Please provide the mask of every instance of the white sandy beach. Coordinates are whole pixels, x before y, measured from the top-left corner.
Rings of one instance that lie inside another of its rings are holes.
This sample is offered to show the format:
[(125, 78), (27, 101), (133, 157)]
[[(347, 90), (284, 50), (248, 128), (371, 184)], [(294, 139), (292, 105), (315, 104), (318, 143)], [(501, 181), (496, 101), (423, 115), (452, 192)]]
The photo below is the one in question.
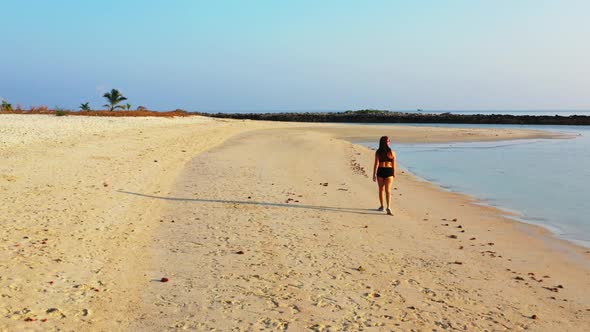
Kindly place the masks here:
[(0, 330), (97, 331), (229, 330), (242, 331), (266, 329), (330, 331), (486, 330), (581, 331), (590, 329), (590, 251), (553, 238), (546, 230), (505, 219), (497, 209), (480, 205), (465, 195), (449, 193), (401, 171), (394, 184), (394, 217), (376, 213), (377, 187), (371, 180), (372, 151), (347, 140), (390, 135), (395, 142), (467, 141), (553, 137), (547, 133), (517, 130), (404, 127), (363, 126), (219, 120), (201, 117), (173, 118), (137, 118), (61, 117), (37, 115), (0, 115)]

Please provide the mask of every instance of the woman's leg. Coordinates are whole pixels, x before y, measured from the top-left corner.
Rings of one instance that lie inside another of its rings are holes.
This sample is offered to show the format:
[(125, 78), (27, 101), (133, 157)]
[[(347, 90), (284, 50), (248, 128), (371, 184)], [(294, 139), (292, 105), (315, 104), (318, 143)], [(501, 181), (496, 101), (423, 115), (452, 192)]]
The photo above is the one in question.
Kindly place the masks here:
[(390, 210), (391, 206), (391, 198), (392, 194), (391, 194), (393, 179), (392, 175), (391, 177), (383, 178), (383, 185), (386, 198), (387, 205), (387, 209)]
[(382, 209), (384, 207), (385, 189), (384, 182), (384, 178), (378, 177), (377, 176), (377, 180), (379, 191), (380, 208)]

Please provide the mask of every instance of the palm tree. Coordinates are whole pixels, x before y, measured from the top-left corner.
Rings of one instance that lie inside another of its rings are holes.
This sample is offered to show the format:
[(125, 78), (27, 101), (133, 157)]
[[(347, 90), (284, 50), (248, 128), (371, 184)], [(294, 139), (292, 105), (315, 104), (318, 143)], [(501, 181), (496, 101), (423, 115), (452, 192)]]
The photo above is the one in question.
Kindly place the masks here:
[(2, 100), (2, 104), (0, 110), (5, 110), (3, 111), (11, 112), (13, 109), (11, 104), (4, 100)]
[(129, 110), (131, 109), (132, 105), (129, 103), (127, 103), (124, 108), (124, 109)]
[(122, 95), (117, 89), (112, 89), (111, 92), (107, 92), (102, 96), (107, 99), (109, 103), (102, 106), (109, 107), (110, 107), (110, 111), (112, 111), (117, 108), (119, 108), (123, 109), (124, 107), (120, 105), (116, 106), (119, 102), (121, 102), (125, 100), (127, 100), (127, 98)]
[(81, 103), (79, 107), (82, 111), (91, 111), (89, 104), (89, 102), (85, 102), (87, 103)]

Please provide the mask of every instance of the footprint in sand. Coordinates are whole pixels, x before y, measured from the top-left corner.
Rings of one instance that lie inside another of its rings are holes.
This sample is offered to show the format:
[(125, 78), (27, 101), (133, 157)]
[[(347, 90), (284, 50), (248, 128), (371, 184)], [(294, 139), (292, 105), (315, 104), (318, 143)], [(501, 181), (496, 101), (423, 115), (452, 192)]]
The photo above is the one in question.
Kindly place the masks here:
[(421, 292), (428, 296), (435, 297), (437, 296), (437, 293), (432, 290), (428, 288), (423, 288), (422, 287)]
[(365, 296), (369, 298), (379, 298), (382, 296), (378, 293), (376, 292), (372, 292), (370, 293), (366, 293)]
[(56, 308), (50, 308), (46, 310), (46, 312), (50, 317), (57, 318), (61, 319), (66, 317), (66, 316), (60, 309)]

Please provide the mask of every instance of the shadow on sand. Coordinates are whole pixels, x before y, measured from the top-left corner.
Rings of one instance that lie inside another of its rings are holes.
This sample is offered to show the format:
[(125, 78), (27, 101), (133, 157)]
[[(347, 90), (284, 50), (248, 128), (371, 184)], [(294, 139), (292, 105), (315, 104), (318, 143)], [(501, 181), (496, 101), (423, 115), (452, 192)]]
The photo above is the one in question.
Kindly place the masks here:
[(384, 212), (379, 212), (374, 209), (345, 208), (324, 206), (320, 206), (296, 204), (263, 202), (230, 200), (211, 199), (189, 198), (170, 197), (150, 195), (139, 193), (117, 190), (120, 193), (155, 199), (174, 201), (188, 202), (211, 203), (233, 204), (244, 205), (266, 206), (271, 207), (280, 207), (302, 209), (308, 209), (333, 212), (339, 212), (369, 215), (382, 215)]

